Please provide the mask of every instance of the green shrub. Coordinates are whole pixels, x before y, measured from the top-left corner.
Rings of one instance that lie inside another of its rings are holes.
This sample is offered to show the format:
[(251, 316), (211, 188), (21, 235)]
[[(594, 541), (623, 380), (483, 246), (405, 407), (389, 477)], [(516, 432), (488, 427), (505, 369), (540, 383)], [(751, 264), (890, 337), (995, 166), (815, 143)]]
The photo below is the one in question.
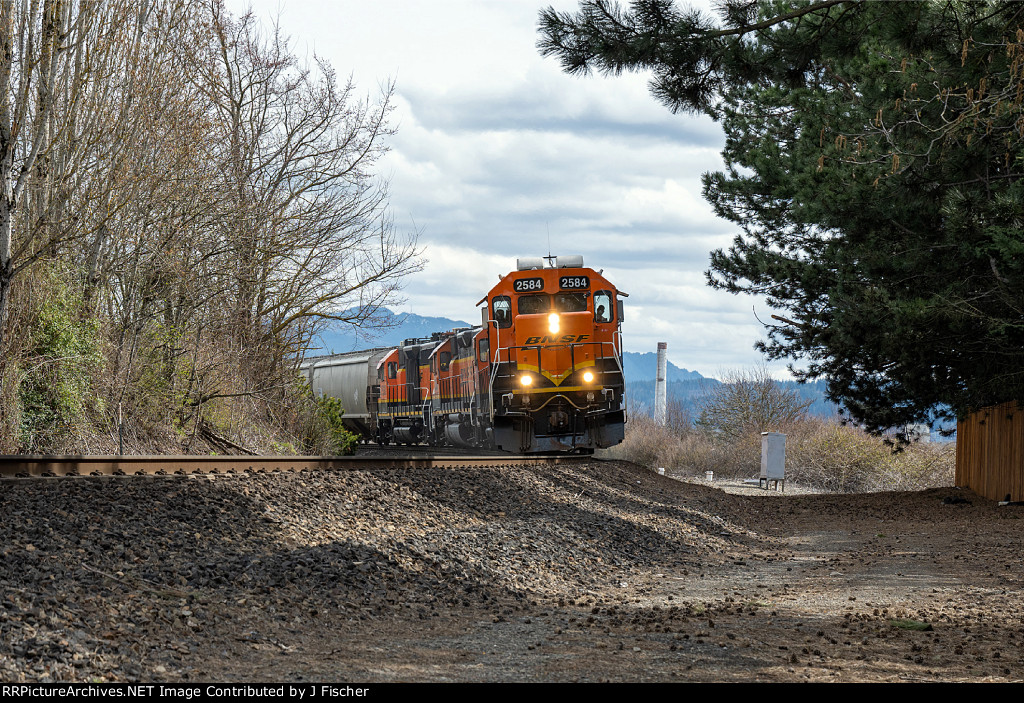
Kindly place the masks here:
[(22, 364), (23, 374), (18, 390), (18, 399), (21, 407), (19, 432), (22, 452), (59, 451), (73, 441), (74, 434), (82, 428), (92, 393), (92, 380), (103, 360), (97, 319), (83, 316), (80, 293), (52, 271), (46, 281), (49, 294), (36, 311), (30, 329), (30, 342)]
[(359, 436), (345, 429), (343, 422), (344, 409), (339, 399), (332, 397), (322, 397), (318, 403), (318, 412), (326, 426), (327, 434), (329, 439), (328, 452), (333, 454), (342, 455), (353, 454), (358, 443)]

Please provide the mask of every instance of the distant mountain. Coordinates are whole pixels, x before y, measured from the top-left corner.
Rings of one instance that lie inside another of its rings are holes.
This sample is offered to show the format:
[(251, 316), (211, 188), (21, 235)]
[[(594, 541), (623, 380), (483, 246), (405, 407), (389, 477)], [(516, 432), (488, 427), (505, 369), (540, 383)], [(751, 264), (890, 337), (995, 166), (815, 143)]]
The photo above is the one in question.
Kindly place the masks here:
[[(669, 403), (674, 402), (690, 409), (691, 415), (696, 416), (703, 399), (713, 389), (722, 383), (716, 379), (703, 377), (699, 375), (696, 379), (673, 381), (667, 382), (667, 395)], [(803, 384), (792, 381), (774, 381), (781, 388), (795, 392), (800, 399), (813, 401), (807, 410), (810, 415), (825, 418), (837, 416), (838, 407), (825, 398), (825, 381), (819, 381)], [(627, 374), (626, 391), (630, 409), (635, 412), (653, 415), (655, 380), (632, 381)]]
[[(625, 374), (627, 398), (633, 410), (653, 415), (655, 381), (657, 374), (657, 354), (653, 352), (642, 353), (626, 352), (623, 356), (623, 367)], [(703, 376), (698, 372), (680, 368), (669, 361), (667, 367), (667, 392), (668, 400), (690, 408), (694, 416), (702, 400), (714, 387), (720, 385), (721, 381)], [(775, 381), (780, 387), (795, 392), (801, 399), (813, 401), (807, 411), (812, 415), (820, 417), (834, 417), (838, 407), (825, 399), (826, 382), (822, 381), (802, 384), (792, 381)]]
[(817, 380), (804, 383), (790, 380), (788, 381), (775, 381), (782, 389), (795, 392), (802, 400), (809, 400), (813, 402), (808, 408), (808, 413), (814, 416), (825, 418), (837, 417), (839, 413), (839, 406), (826, 399), (827, 385), (826, 380)]
[[(697, 408), (710, 389), (720, 384), (719, 380), (702, 377), (694, 380), (671, 381), (667, 383), (667, 399), (669, 403), (675, 403), (691, 409), (691, 414), (695, 415)], [(631, 380), (627, 374), (626, 381), (626, 394), (629, 410), (634, 413), (640, 413), (653, 416), (654, 412), (655, 380)]]
[(440, 317), (428, 317), (410, 313), (394, 313), (384, 308), (382, 315), (385, 326), (377, 329), (361, 330), (347, 326), (329, 330), (321, 334), (318, 340), (314, 340), (314, 345), (322, 349), (310, 349), (309, 356), (332, 353), (341, 353), (377, 347), (391, 347), (396, 346), (405, 339), (429, 337), (433, 333), (472, 326), (467, 322)]
[[(657, 377), (657, 354), (653, 352), (642, 353), (632, 352), (624, 352), (623, 357), (623, 368), (625, 376), (627, 382), (649, 380), (654, 381)], [(699, 373), (675, 366), (672, 362), (667, 361), (667, 381), (698, 381), (705, 378)]]

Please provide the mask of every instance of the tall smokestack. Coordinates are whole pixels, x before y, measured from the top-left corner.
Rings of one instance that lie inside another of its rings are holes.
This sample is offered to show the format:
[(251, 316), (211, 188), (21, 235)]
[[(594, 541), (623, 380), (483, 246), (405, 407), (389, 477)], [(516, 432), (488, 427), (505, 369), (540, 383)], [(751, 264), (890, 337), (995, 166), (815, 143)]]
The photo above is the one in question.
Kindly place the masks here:
[(656, 424), (665, 426), (666, 420), (667, 396), (667, 343), (663, 342), (658, 342), (657, 369), (657, 375), (655, 391), (655, 406), (654, 411)]

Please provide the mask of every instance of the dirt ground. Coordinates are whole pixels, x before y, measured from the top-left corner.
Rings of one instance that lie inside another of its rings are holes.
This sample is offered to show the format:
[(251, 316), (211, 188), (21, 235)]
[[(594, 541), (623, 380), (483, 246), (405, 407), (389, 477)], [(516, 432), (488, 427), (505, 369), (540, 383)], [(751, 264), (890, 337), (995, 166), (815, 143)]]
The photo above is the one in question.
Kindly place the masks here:
[[(739, 536), (716, 563), (680, 570), (652, 568), (633, 572), (607, 589), (593, 589), (575, 602), (537, 603), (502, 617), (492, 608), (441, 613), (436, 617), (347, 623), (343, 631), (294, 638), (282, 633), (282, 643), (249, 646), (267, 655), (261, 664), (276, 677), (290, 680), (425, 681), (844, 681), (985, 681), (1018, 682), (1024, 678), (1024, 601), (1020, 506), (999, 506), (968, 492), (946, 489), (904, 494), (814, 495), (794, 484), (779, 492), (736, 481), (708, 483), (696, 481), (674, 485), (683, 501), (714, 492), (725, 535)], [(320, 656), (293, 656), (284, 641), (309, 654), (310, 645)]]
[(719, 499), (732, 531), (748, 531), (748, 549), (736, 544), (723, 562), (681, 571), (654, 568), (628, 576), (618, 590), (597, 590), (574, 605), (540, 605), (496, 622), (490, 613), (455, 612), (430, 621), (375, 623), (326, 641), (333, 661), (310, 669), (287, 665), (274, 668), (284, 677), (341, 676), (355, 680), (665, 681), (981, 681), (1020, 682), (1024, 676), (1024, 599), (1022, 595), (1021, 506), (999, 507), (972, 494), (946, 489), (913, 494), (841, 496), (800, 495), (791, 486), (789, 495), (761, 490), (760, 497)]
[[(31, 600), (40, 583), (55, 583), (43, 571), (31, 585), (11, 572), (26, 540), (64, 565), (81, 554), (48, 531), (5, 535), (3, 645), (0, 668), (5, 680), (97, 679), (97, 669), (70, 664), (38, 644), (73, 632), (106, 663), (105, 680), (349, 682), (600, 681), (917, 681), (1017, 682), (1024, 678), (1024, 600), (1020, 505), (1002, 506), (952, 487), (912, 493), (845, 495), (808, 494), (791, 485), (783, 493), (735, 483), (679, 482), (621, 462), (596, 462), (584, 468), (415, 476), (383, 475), (299, 481), (308, 494), (289, 503), (297, 479), (267, 478), (228, 482), (152, 483), (144, 501), (173, 510), (185, 536), (224, 529), (232, 548), (219, 556), (164, 535), (161, 560), (210, 561), (201, 569), (131, 570), (148, 559), (136, 546), (129, 555), (90, 558), (89, 573), (65, 567), (53, 588), (66, 594), (43, 620), (26, 616), (47, 605)], [(23, 509), (89, 499), (63, 487)], [(35, 499), (31, 485), (0, 492), (7, 509)], [(367, 552), (339, 552), (338, 540), (354, 535)], [(178, 505), (189, 502), (218, 506), (201, 519)], [(105, 535), (122, 523), (102, 511), (94, 519)], [(251, 541), (259, 538), (265, 566), (253, 568)], [(232, 501), (243, 492), (248, 503), (235, 515)], [(60, 578), (79, 580), (79, 596), (66, 584)], [(325, 554), (342, 555), (324, 572)]]

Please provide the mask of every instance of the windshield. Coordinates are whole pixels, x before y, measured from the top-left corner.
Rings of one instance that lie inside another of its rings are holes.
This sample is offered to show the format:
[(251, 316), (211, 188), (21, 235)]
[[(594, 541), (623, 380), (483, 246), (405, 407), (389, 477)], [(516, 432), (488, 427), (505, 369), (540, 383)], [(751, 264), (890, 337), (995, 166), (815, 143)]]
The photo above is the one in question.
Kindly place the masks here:
[(521, 296), (518, 299), (518, 310), (519, 314), (539, 314), (548, 312), (550, 305), (550, 299), (548, 295), (541, 294)]
[(587, 300), (588, 294), (584, 292), (576, 292), (574, 293), (559, 293), (554, 296), (555, 311), (562, 313), (577, 312), (582, 312), (587, 310)]

